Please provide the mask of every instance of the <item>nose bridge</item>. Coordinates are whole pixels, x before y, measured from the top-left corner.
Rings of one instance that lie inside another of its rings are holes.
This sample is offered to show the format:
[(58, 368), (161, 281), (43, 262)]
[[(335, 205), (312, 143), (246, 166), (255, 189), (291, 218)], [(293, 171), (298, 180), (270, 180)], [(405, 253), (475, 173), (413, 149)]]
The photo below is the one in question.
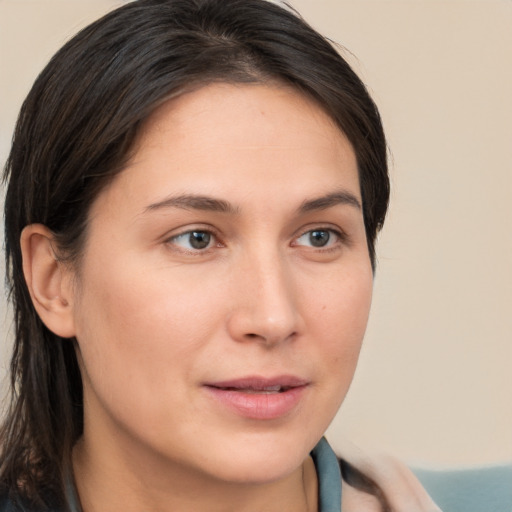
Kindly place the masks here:
[(291, 337), (297, 333), (299, 328), (299, 312), (297, 308), (293, 275), (286, 259), (277, 248), (260, 242), (253, 244), (252, 250), (246, 252), (242, 257), (243, 261), (239, 268), (236, 278), (235, 304), (230, 321), (231, 333), (233, 337), (239, 340), (257, 339), (268, 344), (273, 344)]

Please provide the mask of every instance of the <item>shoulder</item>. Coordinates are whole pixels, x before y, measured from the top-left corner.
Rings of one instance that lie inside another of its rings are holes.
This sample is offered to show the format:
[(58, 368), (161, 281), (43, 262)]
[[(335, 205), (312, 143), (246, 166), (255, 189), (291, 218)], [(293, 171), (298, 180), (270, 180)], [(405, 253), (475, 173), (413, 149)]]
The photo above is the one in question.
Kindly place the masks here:
[(36, 507), (30, 506), (24, 503), (23, 504), (23, 500), (15, 496), (11, 496), (7, 493), (2, 493), (0, 496), (0, 512), (62, 512), (61, 510)]
[(7, 495), (8, 494), (2, 494), (0, 497), (0, 512), (20, 512), (24, 510), (21, 506), (15, 504)]
[(19, 512), (24, 510), (21, 506), (16, 504), (9, 496), (7, 492), (2, 492), (0, 495), (0, 512)]
[(368, 512), (388, 512), (389, 506), (382, 491), (375, 482), (344, 460), (339, 458), (340, 469), (342, 478), (342, 510), (353, 511), (364, 510)]
[(384, 505), (378, 497), (373, 494), (358, 489), (345, 482), (342, 482), (342, 510), (349, 512), (356, 512), (364, 510), (366, 512), (388, 512), (389, 510), (386, 505)]
[[(400, 512), (440, 512), (439, 508), (413, 473), (407, 466), (394, 457), (381, 455), (374, 458), (366, 459), (358, 467), (340, 458), (340, 466), (344, 491), (344, 505), (347, 512), (354, 510), (366, 510), (365, 505), (369, 512), (385, 512), (389, 511)], [(345, 507), (345, 499), (350, 501)]]

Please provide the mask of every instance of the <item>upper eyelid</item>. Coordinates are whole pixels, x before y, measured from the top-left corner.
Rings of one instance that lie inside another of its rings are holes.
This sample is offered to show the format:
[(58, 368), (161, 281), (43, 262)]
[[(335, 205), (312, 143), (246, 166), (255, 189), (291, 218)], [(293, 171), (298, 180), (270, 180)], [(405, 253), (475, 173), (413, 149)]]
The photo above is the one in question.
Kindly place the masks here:
[(176, 228), (166, 233), (162, 238), (165, 242), (166, 241), (182, 236), (188, 233), (195, 232), (206, 232), (211, 234), (218, 238), (220, 237), (219, 231), (211, 226), (200, 225), (192, 226), (187, 225), (180, 228)]
[[(165, 245), (172, 246), (174, 251), (183, 253), (184, 254), (195, 255), (208, 254), (212, 249), (219, 248), (219, 244), (224, 245), (216, 230), (210, 227), (207, 228), (203, 227), (190, 227), (182, 230), (176, 233), (166, 235), (162, 239)], [(172, 242), (177, 238), (182, 237), (193, 232), (206, 232), (213, 236), (213, 244), (203, 249), (186, 248)]]
[[(301, 238), (309, 233), (316, 231), (327, 231), (333, 233), (339, 240), (339, 241), (343, 242), (347, 241), (347, 236), (343, 230), (327, 227), (317, 227), (315, 228), (311, 228), (304, 231), (293, 239), (295, 241)], [(322, 249), (322, 247), (318, 247), (317, 249)]]
[(332, 232), (339, 236), (340, 238), (344, 239), (348, 238), (346, 231), (340, 227), (336, 225), (326, 224), (313, 224), (313, 225), (305, 227), (300, 228), (294, 236), (293, 238), (296, 239), (312, 231), (319, 231), (323, 230)]
[[(219, 238), (212, 229), (191, 228), (163, 238), (164, 243), (171, 251), (184, 255), (200, 257), (201, 256), (206, 256), (210, 254), (212, 250), (219, 249), (221, 245), (224, 246), (223, 242), (219, 242)], [(203, 249), (199, 249), (184, 247), (174, 241), (175, 239), (194, 232), (195, 231), (206, 232), (212, 235), (214, 241), (208, 246)]]

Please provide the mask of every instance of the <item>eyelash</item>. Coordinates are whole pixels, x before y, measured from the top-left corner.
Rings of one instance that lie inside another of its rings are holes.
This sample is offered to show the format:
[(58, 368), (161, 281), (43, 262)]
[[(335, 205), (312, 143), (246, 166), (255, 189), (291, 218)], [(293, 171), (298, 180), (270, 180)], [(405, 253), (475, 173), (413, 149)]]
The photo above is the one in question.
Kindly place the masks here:
[[(217, 232), (210, 228), (197, 228), (187, 230), (172, 236), (166, 240), (167, 244), (179, 247), (178, 251), (193, 255), (203, 255), (208, 253), (215, 248), (221, 248), (225, 246), (222, 242)], [(296, 242), (303, 237), (314, 232), (325, 232), (329, 234), (328, 243), (331, 241), (331, 235), (334, 235), (336, 239), (333, 243), (327, 246), (320, 246), (316, 247), (312, 245), (310, 246), (304, 245), (304, 247), (308, 247), (315, 251), (324, 253), (336, 251), (343, 244), (348, 244), (349, 241), (347, 236), (343, 231), (323, 226), (318, 226), (302, 232), (299, 236), (295, 237), (291, 245), (294, 246), (303, 246)], [(195, 248), (190, 249), (179, 246), (176, 241), (181, 238), (189, 237), (194, 233), (198, 233), (205, 234), (213, 238), (213, 244), (201, 249)]]
[[(165, 241), (169, 245), (173, 245), (179, 247), (177, 250), (184, 253), (192, 255), (203, 255), (207, 253), (212, 249), (216, 247), (222, 247), (225, 245), (219, 242), (220, 238), (216, 231), (210, 228), (196, 228), (194, 229), (189, 229), (187, 230), (172, 236)], [(175, 242), (180, 238), (184, 238), (188, 236), (190, 237), (193, 233), (197, 233), (206, 234), (213, 239), (214, 244), (203, 249), (194, 249), (196, 248), (188, 249), (180, 246)]]
[[(332, 234), (336, 239), (332, 244), (325, 246), (305, 246), (317, 251), (319, 251), (324, 253), (329, 252), (337, 251), (342, 243), (348, 244), (348, 238), (345, 233), (340, 230), (334, 229), (330, 227), (320, 226), (305, 231), (300, 235), (293, 240), (296, 241), (305, 236), (312, 233), (317, 232), (325, 232), (329, 234), (329, 237), (326, 243), (330, 243)], [(294, 243), (291, 245), (300, 245), (295, 243)]]

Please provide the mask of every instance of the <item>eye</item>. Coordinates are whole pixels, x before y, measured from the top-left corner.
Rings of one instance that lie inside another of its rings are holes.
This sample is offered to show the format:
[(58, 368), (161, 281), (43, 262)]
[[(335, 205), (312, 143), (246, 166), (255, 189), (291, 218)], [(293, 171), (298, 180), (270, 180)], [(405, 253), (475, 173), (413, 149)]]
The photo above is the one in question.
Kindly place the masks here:
[(200, 251), (211, 248), (216, 242), (216, 238), (214, 234), (205, 230), (191, 230), (175, 236), (170, 239), (169, 242), (170, 243), (188, 251)]
[(308, 247), (321, 248), (330, 247), (340, 242), (341, 234), (331, 229), (317, 228), (306, 232), (296, 239), (293, 245), (310, 246)]

